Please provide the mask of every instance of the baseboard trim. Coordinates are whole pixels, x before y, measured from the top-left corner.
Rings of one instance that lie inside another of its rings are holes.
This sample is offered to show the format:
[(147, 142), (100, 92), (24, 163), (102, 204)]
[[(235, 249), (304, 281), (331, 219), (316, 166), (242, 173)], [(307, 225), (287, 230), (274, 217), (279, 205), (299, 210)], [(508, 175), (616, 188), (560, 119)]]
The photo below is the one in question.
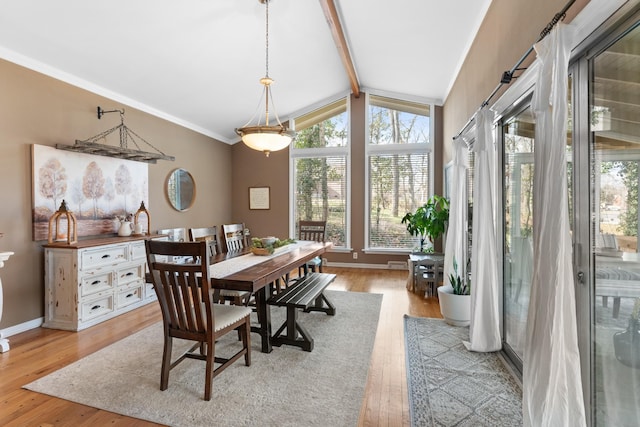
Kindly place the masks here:
[(0, 330), (0, 335), (6, 338), (42, 326), (44, 319), (43, 317), (35, 319), (29, 321)]
[(344, 267), (351, 268), (358, 268), (379, 269), (393, 269), (395, 270), (399, 268), (392, 268), (387, 264), (376, 264), (354, 263), (330, 262), (326, 264), (328, 267), (335, 267), (340, 268)]

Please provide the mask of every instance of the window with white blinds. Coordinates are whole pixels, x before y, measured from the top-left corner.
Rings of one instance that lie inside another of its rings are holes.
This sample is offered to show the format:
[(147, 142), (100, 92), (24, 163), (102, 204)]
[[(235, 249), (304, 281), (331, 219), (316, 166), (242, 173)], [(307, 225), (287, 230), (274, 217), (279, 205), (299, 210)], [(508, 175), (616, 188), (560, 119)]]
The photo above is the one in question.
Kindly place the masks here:
[(419, 244), (416, 237), (411, 236), (400, 219), (408, 212), (412, 212), (427, 201), (431, 187), (431, 157), (430, 152), (431, 122), (429, 105), (377, 96), (370, 95), (368, 105), (368, 141), (366, 153), (367, 161), (368, 212), (367, 225), (367, 241), (368, 249), (393, 250), (410, 250)]
[(429, 171), (430, 155), (426, 153), (416, 153), (412, 154), (393, 154), (369, 155), (369, 189), (370, 193), (369, 202), (369, 248), (385, 248), (410, 249), (419, 244), (416, 238), (410, 235), (400, 220), (407, 212), (411, 212), (426, 202), (429, 195)]
[(335, 102), (299, 117), (294, 120), (297, 136), (291, 151), (292, 167), (293, 227), (295, 235), (298, 236), (298, 224), (300, 220), (327, 221), (326, 234), (327, 240), (332, 242), (335, 248), (347, 248), (349, 243), (348, 205), (349, 181), (348, 147), (349, 143), (348, 135), (349, 119), (347, 98)]

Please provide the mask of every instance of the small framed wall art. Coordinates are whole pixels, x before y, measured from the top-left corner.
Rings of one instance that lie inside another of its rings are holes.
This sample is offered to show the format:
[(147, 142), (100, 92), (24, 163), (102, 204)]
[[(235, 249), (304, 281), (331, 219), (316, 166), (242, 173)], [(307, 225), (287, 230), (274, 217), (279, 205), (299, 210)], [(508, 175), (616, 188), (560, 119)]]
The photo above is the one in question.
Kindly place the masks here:
[(249, 209), (254, 210), (266, 210), (270, 209), (270, 187), (249, 187)]

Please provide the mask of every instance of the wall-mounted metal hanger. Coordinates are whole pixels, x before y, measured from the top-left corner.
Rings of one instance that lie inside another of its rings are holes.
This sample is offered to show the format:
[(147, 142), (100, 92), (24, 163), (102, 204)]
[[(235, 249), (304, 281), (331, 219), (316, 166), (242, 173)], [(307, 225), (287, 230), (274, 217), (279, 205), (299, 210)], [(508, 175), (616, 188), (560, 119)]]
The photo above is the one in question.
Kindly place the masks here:
[[(64, 150), (124, 159), (152, 163), (156, 163), (158, 159), (174, 161), (175, 157), (167, 155), (135, 133), (124, 124), (124, 109), (120, 110), (117, 109), (105, 111), (99, 105), (97, 108), (97, 115), (99, 120), (105, 114), (117, 112), (120, 114), (120, 124), (99, 134), (84, 140), (76, 140), (74, 145), (60, 144), (56, 144), (56, 148)], [(114, 146), (97, 143), (98, 140), (106, 140), (107, 136), (116, 131), (119, 130), (119, 146)], [(139, 143), (143, 143), (155, 150), (155, 153), (151, 152), (141, 151)], [(132, 142), (136, 149), (132, 149), (128, 147), (128, 142)]]

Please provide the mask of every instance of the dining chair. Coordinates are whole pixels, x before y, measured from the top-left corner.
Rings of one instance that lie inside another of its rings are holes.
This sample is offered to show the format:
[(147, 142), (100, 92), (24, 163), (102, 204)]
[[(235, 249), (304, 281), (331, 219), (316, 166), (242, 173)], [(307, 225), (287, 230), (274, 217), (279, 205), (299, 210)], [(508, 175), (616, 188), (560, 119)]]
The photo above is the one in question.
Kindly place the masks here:
[(187, 237), (187, 233), (185, 228), (168, 228), (164, 229), (158, 229), (157, 234), (167, 235), (167, 240), (172, 241), (178, 242), (182, 242), (186, 241)]
[[(234, 362), (244, 356), (245, 366), (251, 366), (250, 319), (251, 309), (243, 306), (216, 304), (213, 300), (208, 260), (211, 256), (210, 246), (205, 242), (173, 242), (154, 240), (145, 240), (148, 265), (162, 312), (164, 339), (160, 389), (164, 391), (168, 388), (170, 370), (187, 358), (206, 361), (204, 399), (208, 402), (211, 398), (212, 380)], [(236, 329), (241, 337), (242, 348), (229, 357), (216, 356), (216, 342), (224, 335)], [(187, 351), (172, 361), (173, 338), (196, 342)], [(174, 263), (163, 261), (167, 257), (183, 256), (200, 259), (201, 263)]]
[[(324, 243), (326, 239), (326, 221), (312, 221), (300, 220), (298, 226), (298, 236), (299, 240), (315, 241)], [(317, 271), (322, 272), (322, 261), (320, 257), (315, 257), (304, 265), (299, 267), (298, 275), (301, 276), (310, 270), (313, 272)]]
[[(209, 245), (211, 254), (213, 256), (221, 252), (218, 237), (217, 227), (215, 225), (211, 227), (191, 228), (188, 230), (189, 234), (189, 240), (193, 242), (204, 241)], [(218, 291), (216, 295), (220, 298), (215, 302), (222, 302), (229, 301), (236, 305), (248, 305), (251, 296), (250, 292), (223, 289)]]
[[(251, 237), (249, 229), (245, 227), (245, 223), (238, 223), (234, 224), (222, 224), (223, 235), (227, 249), (227, 252), (239, 251), (247, 247), (251, 247)], [(289, 281), (289, 273), (279, 278), (274, 281), (272, 289), (277, 293), (284, 287), (287, 288)]]
[(242, 249), (248, 246), (245, 236), (245, 227), (244, 223), (237, 223), (235, 224), (223, 224), (222, 226), (223, 236), (227, 252), (237, 251)]
[(216, 225), (211, 227), (191, 228), (188, 229), (189, 241), (193, 242), (206, 241), (210, 248), (212, 256), (221, 252)]
[(437, 288), (444, 280), (444, 259), (437, 259), (428, 258), (415, 261), (414, 260), (413, 269), (415, 289), (420, 290), (424, 289), (425, 297), (433, 296), (437, 296)]
[[(157, 234), (165, 235), (167, 236), (159, 240), (166, 240), (174, 242), (184, 242), (188, 241), (187, 229), (183, 227), (176, 228), (172, 228), (158, 229)], [(186, 262), (188, 257), (171, 257), (164, 260), (171, 262)]]

